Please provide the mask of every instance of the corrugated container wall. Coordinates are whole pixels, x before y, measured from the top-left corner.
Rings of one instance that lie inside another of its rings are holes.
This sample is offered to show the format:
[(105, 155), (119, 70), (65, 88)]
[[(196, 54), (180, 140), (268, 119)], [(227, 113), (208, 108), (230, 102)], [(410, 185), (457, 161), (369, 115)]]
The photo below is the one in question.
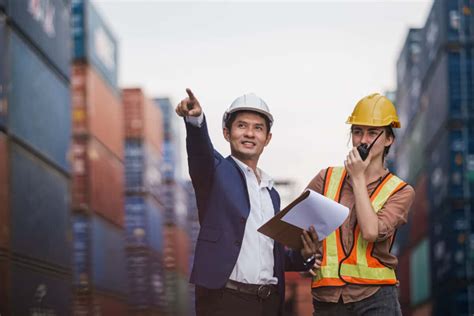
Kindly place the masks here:
[(122, 162), (93, 137), (89, 138), (86, 137), (81, 139), (76, 137), (73, 141), (72, 150), (73, 160), (72, 203), (73, 209), (77, 209), (92, 211), (97, 213), (114, 223), (122, 227), (124, 223), (124, 205), (123, 201), (124, 179), (124, 168)]
[(99, 217), (95, 215), (75, 214), (73, 219), (74, 221), (74, 252), (73, 257), (75, 270), (74, 271), (74, 283), (76, 288), (85, 290), (93, 289), (125, 295), (128, 291), (126, 276), (126, 268), (123, 230), (122, 230)]
[(84, 63), (75, 62), (72, 68), (72, 100), (73, 113), (72, 118), (74, 135), (79, 135), (90, 134), (94, 136), (121, 160), (123, 160), (123, 111), (120, 97), (107, 85), (92, 67)]
[(421, 83), (419, 64), (421, 57), (421, 48), (420, 44), (421, 40), (421, 29), (416, 29), (410, 28), (406, 40), (397, 62), (397, 89), (395, 98), (397, 111), (399, 118), (402, 123), (401, 127), (397, 133), (398, 140), (403, 140), (404, 135), (411, 125), (411, 121), (419, 107), (419, 102)]
[(9, 248), (10, 242), (10, 211), (9, 213), (10, 206), (9, 195), (10, 197), (9, 182), (9, 164), (7, 136), (0, 131), (0, 248), (5, 249)]
[(426, 174), (423, 174), (418, 177), (417, 182), (415, 186), (415, 199), (413, 203), (410, 211), (412, 214), (411, 218), (412, 224), (410, 228), (410, 242), (412, 245), (417, 244), (425, 237), (428, 235), (429, 218), (428, 215), (429, 207), (429, 203), (427, 191), (427, 184), (428, 178)]
[(90, 0), (74, 0), (72, 6), (74, 51), (73, 56), (74, 60), (88, 61), (97, 69), (101, 76), (109, 85), (114, 92), (118, 94), (118, 43), (115, 36)]
[[(48, 62), (52, 64), (65, 78), (69, 79), (70, 75), (70, 67), (72, 47), (71, 45), (70, 12), (70, 6), (65, 0), (33, 1), (26, 1), (10, 0), (8, 3), (7, 15), (9, 15), (14, 23), (34, 44), (47, 58)], [(37, 73), (30, 69), (28, 73)]]
[(402, 315), (409, 316), (410, 309), (411, 305), (410, 300), (411, 302), (410, 283), (410, 262), (411, 252), (409, 250), (398, 256), (398, 260), (397, 273), (396, 273), (399, 284), (398, 291), (399, 289), (399, 300), (402, 310)]
[(410, 261), (410, 297), (411, 305), (415, 306), (425, 302), (431, 295), (430, 268), (429, 239), (424, 239), (414, 248), (411, 254)]
[[(68, 171), (69, 167), (67, 156), (71, 132), (70, 115), (70, 95), (68, 83), (57, 75), (35, 52), (30, 45), (22, 39), (0, 19), (0, 57), (5, 68), (0, 69), (0, 81), (3, 77), (3, 89), (0, 89), (0, 94), (3, 98), (0, 102), (0, 126), (22, 141), (63, 170)], [(36, 74), (32, 79), (31, 73)]]
[(11, 142), (10, 147), (10, 188), (11, 196), (10, 200), (11, 244), (12, 251), (29, 257), (33, 257), (69, 269), (71, 244), (69, 227), (70, 223), (69, 210), (70, 208), (68, 178), (39, 159), (23, 148)]
[(163, 223), (162, 214), (163, 210), (153, 198), (148, 196), (127, 196), (125, 201), (126, 221), (126, 245), (130, 247), (148, 247), (161, 253), (163, 245), (163, 236), (162, 227)]
[(125, 140), (125, 183), (127, 192), (134, 193), (147, 192), (158, 198), (159, 198), (161, 185), (161, 159), (160, 152), (158, 152), (144, 140)]
[(129, 298), (129, 303), (136, 309), (154, 307), (156, 307), (162, 310), (166, 307), (166, 297), (164, 281), (162, 258), (160, 254), (152, 251), (147, 250), (142, 248), (143, 249), (129, 249), (127, 255), (127, 268), (129, 280), (130, 293)]
[(122, 89), (122, 95), (124, 110), (125, 132), (125, 137), (128, 139), (144, 139), (153, 147), (156, 152), (161, 153), (163, 140), (163, 122), (160, 108), (151, 100), (146, 97), (141, 89), (137, 88)]
[(71, 315), (70, 307), (71, 303), (70, 286), (71, 282), (70, 277), (58, 275), (49, 271), (36, 268), (34, 269), (17, 263), (0, 260), (0, 313), (3, 315)]

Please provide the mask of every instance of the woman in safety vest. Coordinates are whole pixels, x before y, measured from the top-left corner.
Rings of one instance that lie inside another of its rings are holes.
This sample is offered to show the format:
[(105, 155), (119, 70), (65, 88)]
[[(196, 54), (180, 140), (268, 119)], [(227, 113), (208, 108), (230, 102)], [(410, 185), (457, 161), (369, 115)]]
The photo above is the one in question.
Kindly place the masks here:
[(309, 184), (309, 188), (348, 207), (350, 211), (348, 218), (337, 230), (323, 240), (313, 271), (312, 290), (314, 310), (314, 315), (382, 315), (386, 316), (401, 315), (401, 311), (397, 296), (397, 282), (395, 271), (398, 259), (390, 252), (397, 228), (407, 222), (407, 215), (414, 198), (414, 189), (384, 167), (384, 159), (395, 139), (393, 128), (399, 128), (400, 124), (394, 105), (385, 97), (379, 94), (371, 94), (358, 102), (346, 123), (351, 124), (351, 133), (353, 148), (347, 156), (343, 167), (330, 167), (320, 171)]

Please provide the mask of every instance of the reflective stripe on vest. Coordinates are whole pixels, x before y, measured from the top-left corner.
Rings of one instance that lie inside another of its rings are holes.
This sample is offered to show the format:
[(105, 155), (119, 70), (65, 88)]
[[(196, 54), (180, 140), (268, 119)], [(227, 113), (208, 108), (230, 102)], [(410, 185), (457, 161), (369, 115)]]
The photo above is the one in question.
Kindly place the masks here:
[[(359, 225), (355, 225), (355, 242), (350, 252), (349, 256), (345, 257), (342, 244), (340, 237), (340, 228), (328, 236), (323, 242), (323, 259), (321, 267), (313, 278), (312, 287), (329, 286), (341, 286), (347, 283), (364, 284), (396, 284), (395, 272), (391, 269), (381, 264), (377, 259), (372, 256), (372, 252), (374, 244), (366, 241), (361, 237)], [(390, 196), (405, 186), (404, 182), (395, 176), (389, 174), (376, 189), (370, 198), (375, 212), (379, 211)], [(343, 167), (330, 167), (326, 173), (324, 195), (338, 202), (339, 202), (342, 187), (346, 172)], [(366, 254), (362, 256), (357, 256), (357, 254)], [(334, 191), (336, 187), (338, 191)]]
[[(345, 258), (345, 254), (343, 250), (342, 245), (340, 242), (340, 229), (336, 229), (335, 231), (326, 237), (323, 241), (323, 257), (322, 259), (321, 268), (316, 271), (316, 275), (313, 279), (312, 283), (312, 287), (329, 286), (340, 286), (345, 284), (344, 281), (339, 278), (339, 263)], [(339, 202), (341, 189), (346, 175), (346, 170), (343, 168), (335, 168), (331, 167), (327, 170), (325, 178), (323, 194), (327, 197), (336, 201)]]
[[(340, 269), (339, 273), (341, 278), (347, 283), (362, 284), (372, 284), (376, 285), (389, 284), (397, 284), (395, 272), (392, 268), (387, 267), (372, 255), (374, 243), (363, 240), (359, 225), (356, 225), (354, 236), (354, 240), (357, 241), (353, 246), (348, 257), (343, 260), (340, 265)], [(376, 214), (380, 210), (391, 195), (398, 191), (406, 185), (401, 179), (391, 174), (389, 174), (376, 189), (370, 198), (373, 208)]]

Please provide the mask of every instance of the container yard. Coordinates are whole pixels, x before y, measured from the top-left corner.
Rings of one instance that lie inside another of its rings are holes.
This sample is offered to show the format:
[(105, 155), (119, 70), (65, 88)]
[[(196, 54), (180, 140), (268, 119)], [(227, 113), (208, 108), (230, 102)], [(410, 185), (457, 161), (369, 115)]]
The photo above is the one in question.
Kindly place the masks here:
[[(149, 39), (128, 11), (129, 29), (122, 28), (127, 22), (118, 13), (121, 6), (131, 6), (127, 1), (108, 4), (98, 0), (0, 0), (0, 315), (86, 315), (181, 316), (196, 315), (196, 289), (190, 278), (201, 228), (195, 191), (187, 171), (186, 134), (184, 120), (175, 114), (176, 103), (186, 95), (183, 77), (197, 87), (214, 149), (224, 153), (230, 146), (222, 137), (221, 115), (231, 100), (212, 95), (214, 90), (226, 90), (229, 98), (242, 89), (259, 89), (270, 95), (272, 90), (282, 93), (285, 88), (273, 83), (261, 87), (259, 74), (279, 66), (283, 72), (277, 76), (299, 78), (299, 71), (289, 74), (271, 58), (275, 51), (291, 51), (291, 40), (272, 48), (273, 52), (258, 59), (240, 87), (229, 83), (237, 69), (233, 61), (217, 59), (195, 32), (196, 41), (183, 44), (181, 31), (154, 31), (159, 50), (148, 49)], [(398, 299), (404, 316), (471, 316), (474, 312), (474, 3), (466, 0), (434, 0), (428, 5), (421, 25), (403, 23), (403, 36), (397, 43), (397, 53), (389, 61), (395, 75), (394, 84), (387, 96), (394, 103), (402, 124), (386, 163), (389, 169), (414, 188), (415, 198), (408, 215), (408, 222), (397, 230), (391, 252), (397, 256)], [(282, 155), (266, 150), (262, 169), (275, 174), (272, 184), (280, 194), (282, 208), (299, 195), (324, 160), (343, 161), (323, 154), (335, 153), (316, 119), (326, 113), (308, 113), (304, 119), (291, 117), (301, 102), (295, 97), (271, 96), (269, 105), (276, 108), (273, 147), (290, 135)], [(311, 276), (306, 272), (285, 272), (286, 294), (283, 305), (284, 315), (313, 315)], [(164, 74), (162, 60), (173, 60), (171, 55), (182, 56), (180, 50), (211, 56), (227, 75), (218, 74), (221, 86), (216, 87), (209, 80), (191, 80), (193, 71), (202, 73), (205, 79), (206, 69), (199, 65), (185, 73), (180, 65), (174, 65), (177, 74)], [(298, 160), (289, 164), (293, 142), (302, 147), (300, 156), (306, 156), (305, 147), (317, 147), (322, 160)], [(178, 20), (173, 12), (187, 11), (183, 5), (142, 4), (135, 7), (156, 5), (170, 17), (156, 16), (164, 30), (169, 20)], [(336, 115), (341, 127), (347, 115), (340, 116), (339, 101), (318, 100), (317, 104), (328, 104), (324, 111)], [(304, 135), (297, 128), (311, 124), (311, 146), (297, 140)], [(293, 165), (312, 165), (303, 184)], [(130, 56), (138, 50), (145, 63), (131, 67)], [(285, 30), (268, 28), (260, 33), (284, 36)], [(388, 88), (382, 81), (371, 84), (370, 91)], [(354, 93), (341, 82), (337, 95)], [(143, 81), (127, 78), (133, 71), (141, 74)], [(344, 58), (332, 53), (323, 58), (339, 67), (331, 58)], [(276, 168), (272, 163), (281, 156), (288, 158)], [(323, 69), (322, 65), (308, 64), (308, 69)], [(213, 35), (220, 39), (231, 37), (228, 33)], [(175, 36), (180, 45), (166, 41)], [(221, 62), (234, 65), (230, 72)], [(191, 3), (195, 11), (203, 9), (196, 3)], [(316, 91), (328, 88), (315, 83)], [(258, 9), (257, 3), (248, 3), (249, 8)], [(229, 10), (222, 15), (233, 21)], [(339, 79), (328, 77), (336, 87)], [(217, 3), (205, 8), (219, 9)], [(200, 21), (189, 27), (199, 29)], [(147, 21), (146, 14), (135, 13)], [(343, 75), (355, 77), (360, 72)], [(150, 73), (160, 81), (150, 79)]]

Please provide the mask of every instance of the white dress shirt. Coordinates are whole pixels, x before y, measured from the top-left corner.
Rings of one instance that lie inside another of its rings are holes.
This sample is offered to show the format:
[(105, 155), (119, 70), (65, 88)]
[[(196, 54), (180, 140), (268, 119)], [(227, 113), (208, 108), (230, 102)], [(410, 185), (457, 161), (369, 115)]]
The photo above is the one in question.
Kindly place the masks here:
[[(240, 168), (245, 176), (248, 191), (250, 204), (250, 212), (246, 222), (243, 240), (238, 258), (230, 277), (232, 280), (244, 283), (255, 284), (277, 284), (278, 280), (274, 275), (274, 257), (273, 253), (274, 241), (256, 230), (274, 216), (274, 207), (268, 190), (273, 188), (273, 181), (263, 170), (256, 168), (261, 180), (259, 184), (257, 177), (252, 169), (236, 158), (231, 156)], [(203, 120), (203, 113), (198, 117), (186, 117), (187, 122), (197, 127), (201, 127)]]

